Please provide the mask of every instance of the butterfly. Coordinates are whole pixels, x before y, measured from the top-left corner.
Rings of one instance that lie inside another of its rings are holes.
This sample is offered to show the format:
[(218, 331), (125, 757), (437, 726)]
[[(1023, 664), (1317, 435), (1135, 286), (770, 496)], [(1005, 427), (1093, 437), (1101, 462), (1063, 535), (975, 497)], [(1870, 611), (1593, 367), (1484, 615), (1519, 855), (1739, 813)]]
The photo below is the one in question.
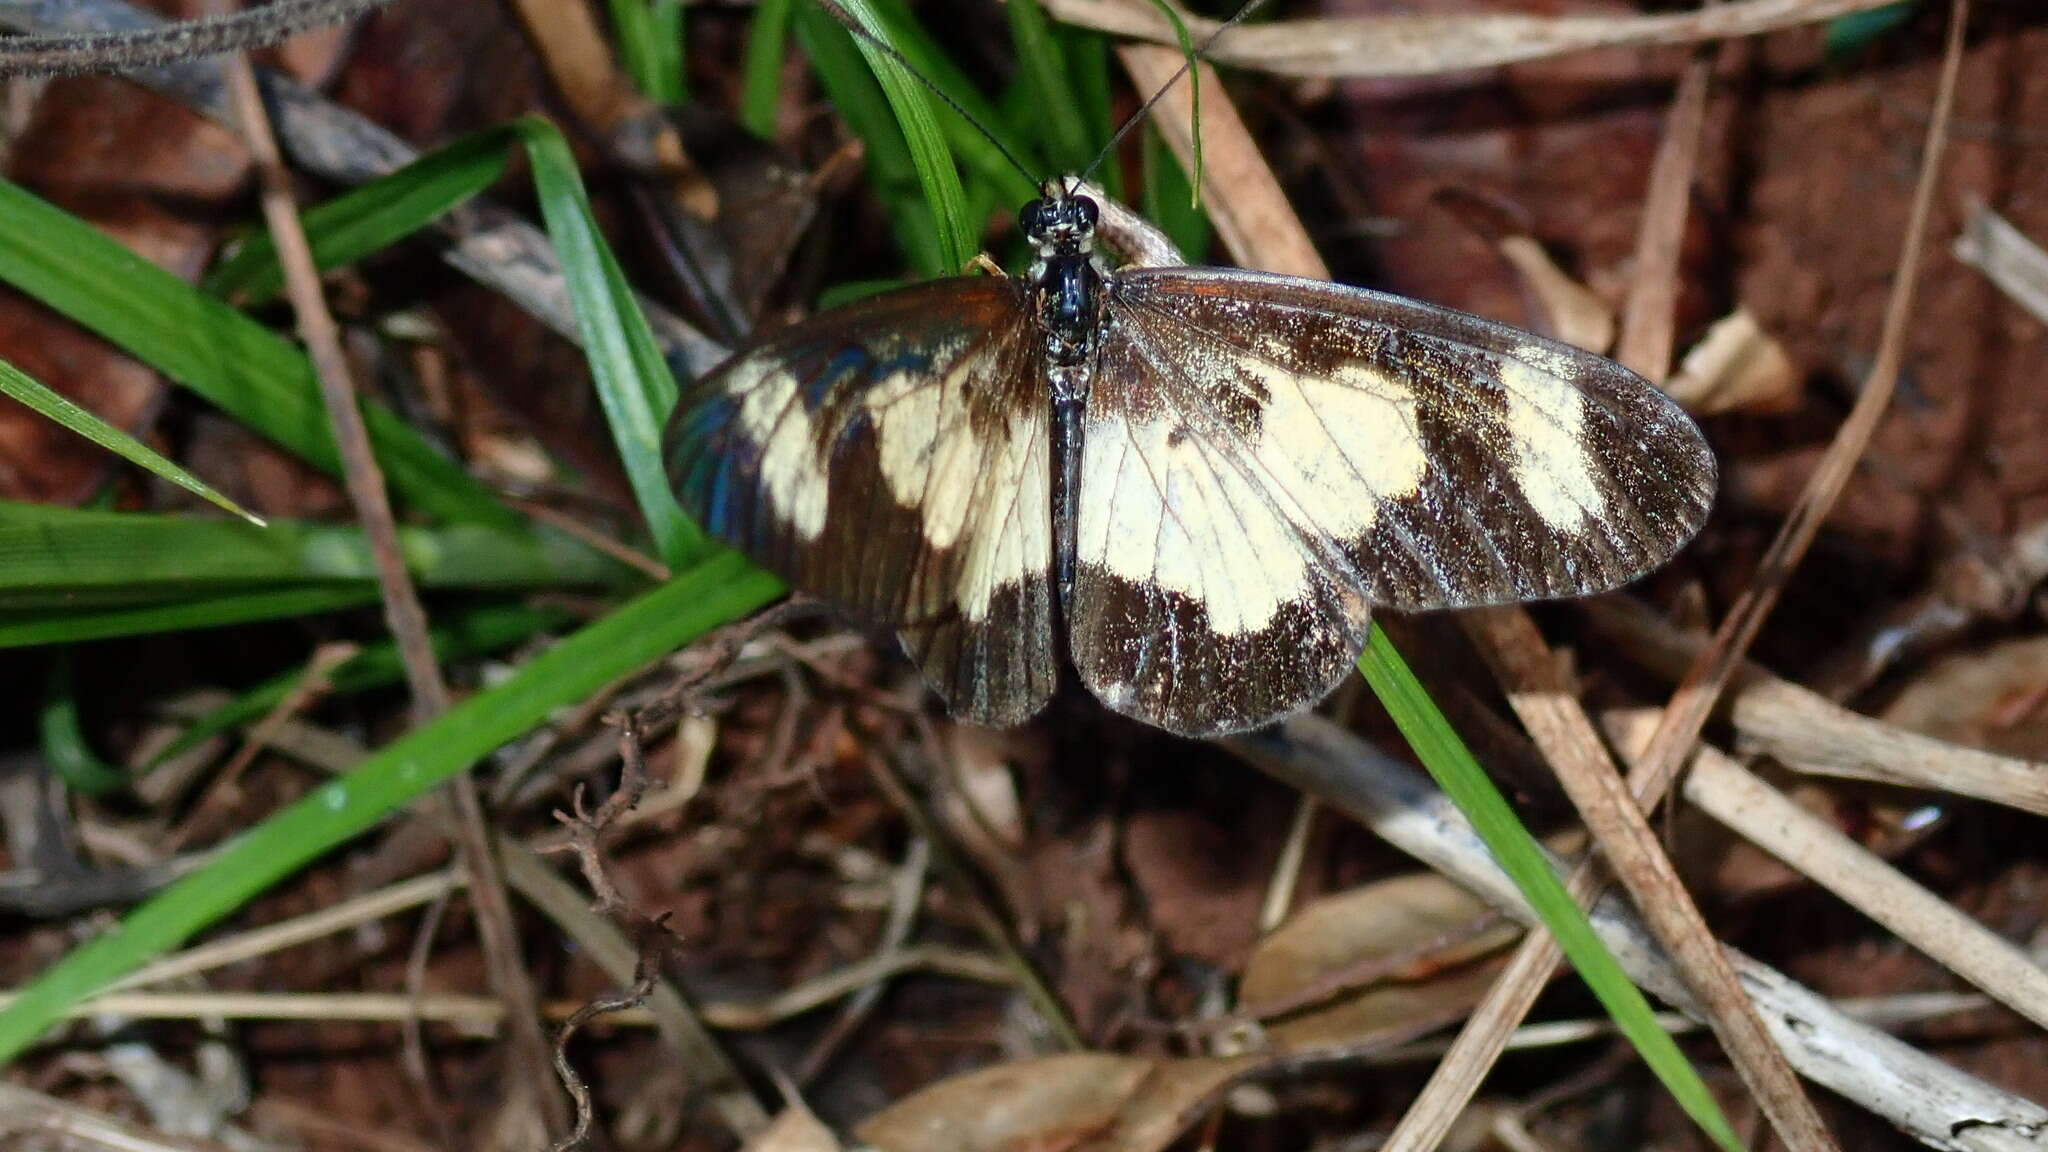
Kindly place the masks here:
[[(1599, 593), (1658, 568), (1700, 529), (1716, 490), (1716, 460), (1692, 420), (1661, 391), (1615, 362), (1499, 323), (1390, 295), (1305, 278), (1182, 264), (1158, 231), (1069, 178), (1048, 181), (1019, 219), (1037, 257), (1025, 276), (973, 275), (919, 283), (816, 314), (743, 350), (687, 388), (666, 431), (665, 460), (679, 500), (707, 529), (804, 591), (897, 632), (904, 650), (957, 718), (997, 727), (1025, 722), (1052, 698), (1065, 665), (1109, 708), (1175, 734), (1205, 738), (1256, 728), (1318, 703), (1343, 680), (1364, 649), (1371, 610), (1452, 609)], [(1105, 211), (1131, 261), (1114, 268), (1096, 250)]]

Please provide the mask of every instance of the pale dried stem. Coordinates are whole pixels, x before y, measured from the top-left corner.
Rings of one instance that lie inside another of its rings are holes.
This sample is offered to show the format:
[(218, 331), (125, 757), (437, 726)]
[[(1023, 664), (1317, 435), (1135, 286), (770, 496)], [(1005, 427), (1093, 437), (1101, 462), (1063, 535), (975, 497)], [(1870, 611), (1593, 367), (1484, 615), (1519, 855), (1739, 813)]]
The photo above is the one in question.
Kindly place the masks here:
[[(288, 172), (273, 133), (253, 71), (245, 58), (236, 56), (227, 63), (228, 80), (244, 136), (263, 182), (263, 211), (274, 240), (286, 286), (315, 373), (343, 468), (345, 485), (370, 545), (384, 610), (411, 691), (415, 724), (425, 724), (448, 710), (449, 695), (432, 648), (426, 615), (406, 569), (387, 492), (360, 412), (338, 325), (327, 307), (310, 247), (300, 222)], [(517, 1013), (512, 1042), (522, 1071), (515, 1079), (515, 1104), (538, 1136), (566, 1121), (559, 1099), (546, 1089), (549, 1048), (537, 1019), (537, 997), (522, 962), (509, 899), (492, 850), (474, 779), (465, 773), (456, 776), (447, 790), (458, 845), (472, 877), (471, 889), (479, 933), (493, 988)]]
[(1680, 258), (1713, 72), (1712, 56), (1701, 52), (1688, 64), (1669, 107), (1644, 199), (1630, 282), (1614, 359), (1652, 382), (1661, 383), (1669, 373), (1673, 355), (1675, 314), (1680, 282)]
[[(108, 1014), (137, 1019), (343, 1020), (386, 1023), (414, 1021), (470, 1028), (501, 1028), (508, 1017), (503, 1003), (491, 997), (459, 994), (127, 991), (107, 993), (69, 1009), (73, 1018)], [(923, 945), (882, 951), (764, 998), (707, 1002), (700, 1010), (707, 1024), (731, 1031), (763, 1031), (849, 996), (859, 996), (905, 974), (918, 972), (997, 986), (1015, 986), (1014, 974), (1006, 963), (989, 953), (943, 946)], [(606, 1017), (611, 1022), (639, 1027), (660, 1026), (661, 1016), (655, 1009), (638, 1006)], [(543, 1002), (539, 1013), (550, 1022), (564, 1022), (598, 1002)], [(15, 993), (0, 991), (0, 1007), (10, 1002)]]
[[(1970, 796), (2040, 815), (2048, 815), (2048, 763), (2005, 756), (1936, 739), (1863, 715), (1747, 661), (1738, 666), (1720, 705), (1739, 737), (1738, 751), (1766, 755), (1797, 771)], [(1709, 637), (1677, 628), (1640, 603), (1624, 597), (1611, 597), (1580, 603), (1581, 614), (1604, 644), (1659, 675), (1676, 681), (1707, 648)]]
[[(1511, 14), (1345, 16), (1291, 20), (1237, 27), (1205, 53), (1220, 63), (1294, 77), (1345, 78), (1423, 76), (1470, 71), (1604, 47), (1696, 44), (1756, 35), (1886, 6), (1891, 0), (1742, 0), (1692, 11), (1651, 15), (1574, 15), (1551, 17)], [(1069, 23), (1166, 45), (1178, 45), (1174, 30), (1148, 0), (1046, 0), (1049, 12)], [(1198, 43), (1216, 28), (1215, 21), (1189, 17), (1186, 24)]]
[(352, 19), (391, 0), (274, 0), (261, 7), (135, 31), (78, 35), (32, 35), (0, 39), (0, 76), (124, 71), (270, 45), (307, 30)]
[[(1956, 974), (2035, 1023), (2048, 1029), (2048, 974), (2021, 950), (1922, 886), (1713, 747), (1702, 744), (1685, 778), (1681, 794), (1710, 816), (1840, 898)], [(1654, 724), (1653, 713), (1640, 712), (1603, 717), (1621, 749), (1640, 748)]]

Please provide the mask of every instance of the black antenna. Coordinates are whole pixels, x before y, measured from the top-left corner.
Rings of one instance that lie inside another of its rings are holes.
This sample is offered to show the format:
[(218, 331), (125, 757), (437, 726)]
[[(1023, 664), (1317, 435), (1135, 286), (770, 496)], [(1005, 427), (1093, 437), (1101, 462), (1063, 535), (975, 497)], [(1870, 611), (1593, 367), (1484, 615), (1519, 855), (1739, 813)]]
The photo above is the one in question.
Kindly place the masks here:
[(1131, 130), (1144, 120), (1155, 106), (1181, 79), (1189, 74), (1196, 63), (1224, 33), (1241, 23), (1266, 3), (1266, 0), (1247, 0), (1236, 13), (1220, 25), (1193, 50), (1181, 67), (1120, 126), (1098, 155), (1078, 177), (1083, 183), (1099, 168)]
[(341, 22), (384, 4), (391, 0), (274, 0), (269, 5), (224, 16), (205, 18), (128, 31), (75, 35), (32, 35), (0, 39), (0, 76), (116, 72), (168, 64), (231, 51), (267, 46), (311, 28)]
[(956, 100), (889, 43), (869, 30), (834, 0), (815, 0), (818, 6), (855, 36), (873, 46), (898, 65), (910, 76), (940, 99), (946, 106), (979, 131), (1016, 171), (1034, 186), (1040, 185), (1041, 179), (1016, 157), (993, 132), (983, 125)]

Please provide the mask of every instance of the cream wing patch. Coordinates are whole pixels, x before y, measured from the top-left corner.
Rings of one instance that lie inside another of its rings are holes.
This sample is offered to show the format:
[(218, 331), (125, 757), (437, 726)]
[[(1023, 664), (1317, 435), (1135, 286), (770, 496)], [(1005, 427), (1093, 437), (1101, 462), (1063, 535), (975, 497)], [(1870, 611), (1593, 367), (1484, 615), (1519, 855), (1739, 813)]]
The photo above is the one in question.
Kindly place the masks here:
[(1043, 578), (1053, 562), (1049, 507), (1050, 485), (1050, 441), (1048, 424), (1042, 412), (1013, 416), (1000, 442), (987, 448), (991, 454), (984, 469), (959, 488), (962, 508), (971, 508), (975, 520), (967, 538), (954, 594), (964, 618), (977, 623), (987, 618), (998, 590)]
[(776, 367), (771, 358), (763, 357), (737, 365), (725, 382), (726, 393), (740, 398), (736, 417), (743, 432), (758, 446), (760, 479), (775, 513), (790, 524), (799, 537), (807, 541), (818, 539), (824, 528), (828, 507), (829, 481), (817, 451), (816, 438), (809, 415), (798, 396), (799, 384), (791, 374)]
[(1091, 422), (1083, 446), (1082, 481), (1077, 538), (1078, 559), (1136, 584), (1153, 584), (1203, 604), (1212, 629), (1226, 636), (1263, 630), (1283, 606), (1307, 596), (1310, 561), (1295, 530), (1240, 466), (1172, 421), (1161, 419), (1132, 420), (1110, 419)]
[(1584, 441), (1586, 426), (1585, 397), (1565, 378), (1505, 357), (1499, 361), (1505, 399), (1504, 424), (1514, 446), (1513, 476), (1528, 503), (1551, 528), (1563, 533), (1575, 533), (1588, 518), (1599, 518), (1607, 504), (1593, 471), (1593, 464)]
[(1295, 373), (1268, 356), (1217, 361), (1208, 372), (1196, 364), (1190, 374), (1215, 382), (1238, 372), (1259, 412), (1257, 432), (1241, 436), (1217, 427), (1213, 444), (1172, 418), (1092, 421), (1084, 442), (1078, 546), (1081, 558), (1131, 582), (1151, 582), (1204, 603), (1213, 629), (1226, 635), (1252, 633), (1269, 626), (1282, 607), (1311, 596), (1312, 567), (1323, 562), (1307, 536), (1360, 537), (1372, 528), (1382, 502), (1416, 494), (1430, 466), (1419, 434), (1414, 393), (1364, 364), (1343, 365), (1327, 377)]
[(1257, 361), (1256, 377), (1269, 393), (1250, 455), (1275, 495), (1302, 522), (1335, 537), (1361, 537), (1373, 527), (1381, 502), (1416, 494), (1429, 466), (1418, 428), (1414, 391), (1363, 364), (1342, 365), (1327, 378), (1297, 374), (1269, 362)]

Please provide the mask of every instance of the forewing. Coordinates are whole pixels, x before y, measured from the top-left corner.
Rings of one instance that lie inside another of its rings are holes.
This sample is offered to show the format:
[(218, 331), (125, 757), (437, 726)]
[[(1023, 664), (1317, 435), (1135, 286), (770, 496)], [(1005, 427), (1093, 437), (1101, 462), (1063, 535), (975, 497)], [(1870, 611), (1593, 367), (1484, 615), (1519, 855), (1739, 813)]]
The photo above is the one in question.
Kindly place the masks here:
[(803, 590), (865, 619), (894, 627), (931, 684), (958, 716), (984, 724), (1014, 724), (1037, 712), (1053, 689), (1049, 431), (1040, 348), (1012, 281), (975, 276), (923, 283), (822, 313), (739, 354), (686, 390), (668, 427), (665, 455), (678, 500), (706, 529)]
[[(1116, 277), (1085, 430), (1077, 578), (1068, 622), (1077, 666), (1089, 686), (1118, 709), (1182, 732), (1249, 728), (1315, 703), (1348, 673), (1363, 643), (1367, 604), (1404, 609), (1454, 608), (1593, 593), (1623, 584), (1667, 560), (1704, 522), (1716, 483), (1713, 458), (1693, 424), (1663, 393), (1607, 360), (1500, 325), (1393, 297), (1302, 279), (1214, 269), (1133, 269)], [(1129, 530), (1148, 518), (1167, 524), (1147, 546), (1133, 546)]]

